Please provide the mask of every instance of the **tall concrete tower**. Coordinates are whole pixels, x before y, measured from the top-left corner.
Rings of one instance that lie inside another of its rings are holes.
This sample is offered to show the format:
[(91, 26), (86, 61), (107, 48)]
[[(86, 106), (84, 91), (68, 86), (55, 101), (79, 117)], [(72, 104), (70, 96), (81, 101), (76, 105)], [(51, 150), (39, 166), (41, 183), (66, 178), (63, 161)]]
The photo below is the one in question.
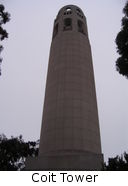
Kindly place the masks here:
[(69, 5), (62, 8), (59, 12), (54, 23), (53, 34), (50, 53), (46, 87), (44, 105), (42, 124), (41, 134), (40, 138), (39, 157), (36, 159), (28, 161), (28, 169), (41, 170), (99, 170), (102, 168), (103, 158), (101, 151), (101, 146), (99, 126), (94, 78), (91, 50), (89, 40), (85, 15), (79, 7), (73, 5)]

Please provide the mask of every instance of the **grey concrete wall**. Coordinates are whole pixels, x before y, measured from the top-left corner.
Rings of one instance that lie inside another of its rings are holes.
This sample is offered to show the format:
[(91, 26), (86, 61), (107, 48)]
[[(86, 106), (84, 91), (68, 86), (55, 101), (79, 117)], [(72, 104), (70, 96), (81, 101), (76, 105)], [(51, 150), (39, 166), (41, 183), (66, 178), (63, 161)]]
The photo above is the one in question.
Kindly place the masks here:
[(81, 171), (91, 170), (89, 171), (95, 170), (95, 171), (99, 170), (103, 170), (103, 156), (100, 154), (95, 154), (87, 152), (83, 153), (83, 152), (80, 153), (68, 154), (47, 156), (42, 156), (35, 158), (28, 158), (26, 164), (27, 170), (41, 171), (42, 170), (49, 171), (47, 170), (60, 171), (64, 170), (67, 171), (78, 171), (83, 170)]

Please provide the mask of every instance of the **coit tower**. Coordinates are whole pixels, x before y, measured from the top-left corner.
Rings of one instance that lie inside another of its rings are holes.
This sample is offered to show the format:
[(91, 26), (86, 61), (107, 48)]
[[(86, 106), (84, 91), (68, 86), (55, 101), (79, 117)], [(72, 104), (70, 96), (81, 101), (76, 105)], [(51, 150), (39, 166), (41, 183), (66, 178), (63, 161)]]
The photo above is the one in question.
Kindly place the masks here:
[(39, 153), (38, 158), (28, 160), (28, 169), (43, 170), (102, 170), (103, 156), (101, 152), (101, 146), (99, 125), (94, 78), (91, 50), (88, 35), (86, 19), (83, 12), (79, 7), (72, 5), (68, 5), (61, 8), (54, 22), (53, 34), (50, 52), (48, 69), (46, 87), (44, 105), (40, 140)]

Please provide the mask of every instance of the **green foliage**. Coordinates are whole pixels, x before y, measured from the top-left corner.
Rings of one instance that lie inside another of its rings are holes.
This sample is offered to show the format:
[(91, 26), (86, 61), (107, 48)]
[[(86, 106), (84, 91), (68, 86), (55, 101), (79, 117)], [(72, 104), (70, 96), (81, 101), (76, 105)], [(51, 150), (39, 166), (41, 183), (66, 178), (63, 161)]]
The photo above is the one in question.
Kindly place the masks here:
[(36, 157), (38, 155), (38, 151), (39, 141), (35, 142), (30, 141), (28, 142), (24, 142), (21, 135), (18, 137), (12, 137), (9, 139), (4, 135), (0, 135), (0, 171), (9, 171), (22, 170), (25, 166), (25, 159), (28, 157)]
[(127, 78), (128, 78), (128, 1), (127, 1), (123, 10), (124, 15), (125, 13), (124, 18), (123, 16), (121, 23), (122, 21), (122, 27), (120, 32), (118, 33), (115, 41), (117, 46), (117, 51), (119, 54), (120, 55), (116, 62), (116, 68), (119, 73), (123, 75)]
[[(4, 29), (3, 28), (3, 24), (6, 24), (10, 19), (10, 14), (7, 12), (5, 12), (5, 8), (1, 3), (0, 6), (0, 41), (5, 40), (3, 39), (8, 38), (8, 34), (6, 30)], [(0, 54), (2, 52), (3, 48), (2, 44), (1, 46), (0, 44)], [(0, 65), (2, 62), (2, 58), (0, 58)], [(1, 67), (0, 69), (0, 76), (1, 74)]]
[(117, 156), (113, 158), (109, 158), (108, 160), (108, 164), (106, 165), (105, 163), (104, 168), (104, 170), (107, 171), (128, 171), (128, 155), (126, 152), (122, 155), (120, 156), (122, 157), (118, 156)]

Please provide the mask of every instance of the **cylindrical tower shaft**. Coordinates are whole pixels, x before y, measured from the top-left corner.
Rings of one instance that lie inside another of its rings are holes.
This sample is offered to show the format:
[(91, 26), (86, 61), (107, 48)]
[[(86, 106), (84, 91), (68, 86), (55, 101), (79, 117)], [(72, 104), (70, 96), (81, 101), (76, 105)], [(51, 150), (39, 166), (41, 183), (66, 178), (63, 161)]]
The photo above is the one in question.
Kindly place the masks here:
[(39, 154), (39, 158), (42, 158), (41, 162), (39, 166), (47, 170), (51, 169), (84, 170), (82, 169), (91, 170), (100, 170), (102, 165), (102, 160), (100, 136), (98, 116), (93, 69), (91, 50), (89, 41), (87, 28), (86, 19), (81, 9), (73, 5), (69, 5), (64, 7), (60, 10), (54, 23), (53, 36), (51, 46), (49, 61), (45, 95), (42, 125), (40, 140)]

